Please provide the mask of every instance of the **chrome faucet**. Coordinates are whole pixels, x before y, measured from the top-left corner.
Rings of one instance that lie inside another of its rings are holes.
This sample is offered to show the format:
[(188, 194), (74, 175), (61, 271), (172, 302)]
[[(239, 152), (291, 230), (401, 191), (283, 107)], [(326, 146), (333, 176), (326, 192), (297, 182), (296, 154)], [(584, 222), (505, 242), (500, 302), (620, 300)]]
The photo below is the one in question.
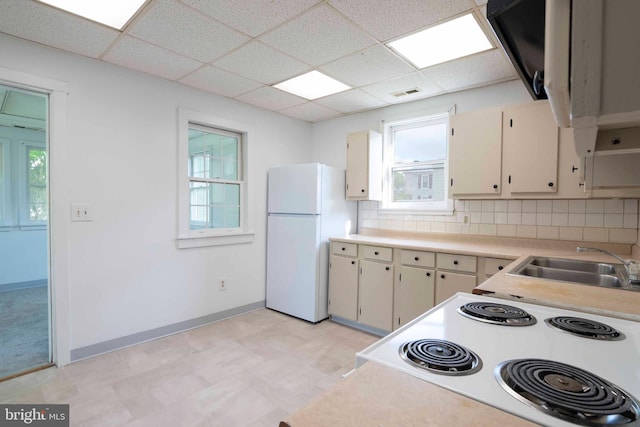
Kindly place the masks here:
[(582, 247), (578, 246), (575, 250), (579, 253), (587, 251), (593, 251), (603, 253), (612, 257), (616, 259), (621, 262), (624, 266), (627, 274), (628, 281), (632, 283), (640, 283), (640, 265), (637, 261), (633, 260), (625, 260), (617, 255), (611, 252), (597, 248), (587, 247)]

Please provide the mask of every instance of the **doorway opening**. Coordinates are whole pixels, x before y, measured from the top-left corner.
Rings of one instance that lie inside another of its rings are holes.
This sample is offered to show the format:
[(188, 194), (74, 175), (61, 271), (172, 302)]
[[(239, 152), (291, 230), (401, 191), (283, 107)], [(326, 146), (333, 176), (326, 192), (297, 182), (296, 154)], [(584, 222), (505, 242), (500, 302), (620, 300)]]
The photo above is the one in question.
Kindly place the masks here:
[(0, 380), (52, 365), (51, 324), (51, 295), (49, 275), (49, 219), (48, 154), (49, 98), (46, 94), (0, 84)]

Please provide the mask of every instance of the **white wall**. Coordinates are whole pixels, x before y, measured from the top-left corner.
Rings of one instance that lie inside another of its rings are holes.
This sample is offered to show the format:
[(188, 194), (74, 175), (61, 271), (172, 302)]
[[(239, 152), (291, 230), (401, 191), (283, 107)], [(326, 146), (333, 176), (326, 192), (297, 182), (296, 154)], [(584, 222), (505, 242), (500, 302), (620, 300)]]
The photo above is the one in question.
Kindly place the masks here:
[[(70, 338), (70, 348), (74, 349), (265, 300), (266, 172), (270, 166), (311, 161), (311, 126), (306, 123), (157, 78), (1, 35), (2, 53), (0, 66), (42, 77), (67, 82), (69, 86), (67, 139), (64, 143), (67, 188), (57, 190), (63, 206), (74, 202), (90, 203), (93, 210), (93, 222), (69, 224), (68, 247), (55, 248), (68, 254)], [(257, 130), (248, 147), (254, 220), (255, 241), (251, 244), (176, 250), (177, 220), (177, 111), (180, 107), (249, 124)], [(226, 278), (227, 291), (218, 292), (218, 278)], [(53, 170), (57, 159), (51, 158)]]

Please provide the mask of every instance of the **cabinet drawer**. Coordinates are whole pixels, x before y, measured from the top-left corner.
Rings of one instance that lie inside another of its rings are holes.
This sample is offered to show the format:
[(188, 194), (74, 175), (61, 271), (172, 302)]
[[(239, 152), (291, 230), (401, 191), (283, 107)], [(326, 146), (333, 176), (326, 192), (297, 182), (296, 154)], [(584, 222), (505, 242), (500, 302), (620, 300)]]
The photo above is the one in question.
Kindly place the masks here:
[(353, 257), (357, 257), (357, 245), (352, 243), (332, 242), (331, 245), (331, 250), (332, 254), (348, 256)]
[(437, 269), (444, 269), (456, 271), (472, 272), (476, 272), (477, 266), (477, 260), (475, 256), (459, 255), (449, 254), (445, 254), (437, 253)]
[(400, 254), (401, 264), (405, 265), (427, 267), (435, 267), (435, 253), (431, 252), (408, 250), (403, 249)]
[(369, 259), (384, 261), (390, 262), (392, 259), (393, 252), (392, 248), (380, 247), (374, 246), (370, 246), (362, 245), (362, 257)]
[(485, 275), (488, 276), (494, 275), (503, 269), (514, 260), (501, 259), (491, 258), (486, 258), (485, 263)]

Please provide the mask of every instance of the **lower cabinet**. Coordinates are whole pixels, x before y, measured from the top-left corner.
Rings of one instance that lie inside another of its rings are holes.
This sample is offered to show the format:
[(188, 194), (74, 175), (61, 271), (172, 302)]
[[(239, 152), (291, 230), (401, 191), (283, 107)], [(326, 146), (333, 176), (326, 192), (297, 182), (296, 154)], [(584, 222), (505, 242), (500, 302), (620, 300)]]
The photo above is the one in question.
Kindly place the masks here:
[(394, 330), (412, 320), (425, 312), (434, 306), (435, 271), (429, 269), (401, 266), (400, 269), (398, 288), (396, 292), (397, 300), (396, 308), (397, 310), (394, 317)]
[(458, 292), (462, 292), (471, 293), (476, 286), (477, 279), (475, 275), (462, 274), (443, 271), (438, 271), (435, 284), (435, 303), (436, 305), (444, 301)]
[(335, 255), (331, 255), (329, 267), (329, 285), (328, 314), (335, 315), (353, 321), (357, 321), (358, 302), (358, 259)]
[(392, 331), (393, 301), (393, 290), (394, 268), (393, 264), (362, 260), (360, 262), (359, 297), (358, 322), (381, 329), (388, 331)]
[(328, 313), (338, 319), (343, 319), (383, 331), (392, 331), (409, 322), (458, 292), (470, 293), (477, 285), (477, 274), (484, 276), (485, 264), (487, 275), (499, 270), (510, 260), (494, 259), (481, 260), (480, 272), (478, 274), (478, 257), (470, 255), (451, 254), (341, 242), (332, 242), (329, 269)]

